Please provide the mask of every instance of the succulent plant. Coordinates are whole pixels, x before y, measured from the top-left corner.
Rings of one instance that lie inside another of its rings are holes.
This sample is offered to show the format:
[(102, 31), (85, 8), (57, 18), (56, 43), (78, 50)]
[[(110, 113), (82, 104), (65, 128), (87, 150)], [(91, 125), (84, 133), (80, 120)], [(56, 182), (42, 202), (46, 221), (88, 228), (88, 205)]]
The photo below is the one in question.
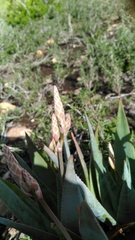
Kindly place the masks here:
[(89, 240), (126, 239), (135, 239), (135, 229), (134, 231), (135, 222), (135, 150), (130, 140), (130, 132), (121, 99), (119, 103), (117, 122), (115, 137), (112, 148), (111, 143), (108, 143), (109, 160), (110, 168), (104, 159), (98, 145), (97, 136), (94, 135), (92, 127), (87, 115), (85, 115), (90, 136), (90, 149), (93, 154), (88, 167), (81, 150), (73, 133), (71, 135), (79, 157), (82, 170), (81, 178), (76, 174), (73, 157), (70, 153), (67, 137), (71, 123), (70, 115), (65, 113), (57, 88), (54, 85), (54, 112), (52, 116), (52, 128), (51, 132), (52, 138), (48, 148), (45, 144), (41, 152), (38, 150), (28, 135), (26, 137), (32, 165), (32, 170), (17, 154), (13, 155), (8, 146), (4, 146), (4, 152), (9, 170), (14, 180), (18, 186), (0, 178), (0, 197), (19, 220), (16, 222), (0, 217), (0, 223), (17, 229), (32, 237), (34, 239), (41, 239), (53, 240), (57, 239), (78, 240)]

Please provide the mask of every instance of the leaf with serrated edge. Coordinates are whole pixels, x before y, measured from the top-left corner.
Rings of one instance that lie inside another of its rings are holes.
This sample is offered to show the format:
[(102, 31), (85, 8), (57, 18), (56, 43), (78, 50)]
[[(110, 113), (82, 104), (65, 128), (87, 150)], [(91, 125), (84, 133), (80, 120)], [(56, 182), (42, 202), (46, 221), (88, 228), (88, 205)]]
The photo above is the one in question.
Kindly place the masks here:
[(119, 224), (125, 224), (131, 222), (133, 222), (135, 218), (135, 190), (132, 186), (131, 179), (130, 167), (128, 159), (126, 159), (126, 161), (124, 163), (123, 179), (122, 187), (121, 189), (120, 196), (118, 204), (117, 216), (117, 220)]
[(32, 200), (27, 196), (17, 187), (13, 184), (6, 181), (7, 180), (0, 179), (0, 189), (1, 189), (0, 193), (0, 197), (3, 201), (14, 214), (22, 223), (41, 229), (44, 229), (45, 225), (46, 225), (47, 230), (49, 228), (47, 220), (46, 221), (42, 220), (42, 213), (38, 210), (36, 206), (34, 206)]
[[(56, 174), (54, 170), (48, 161), (47, 163), (38, 152), (34, 152), (33, 167), (33, 169), (36, 175), (40, 178), (42, 182), (46, 184), (52, 193), (56, 194)], [(49, 178), (49, 182), (48, 180)]]
[(81, 204), (79, 212), (79, 219), (80, 219), (79, 223), (80, 227), (79, 229), (83, 240), (95, 240), (99, 239), (102, 240), (106, 240), (108, 239), (106, 235), (100, 225), (98, 221), (94, 215), (92, 211), (86, 202), (87, 201), (83, 201)]
[(84, 160), (84, 157), (80, 148), (79, 144), (77, 142), (75, 137), (73, 133), (71, 133), (72, 138), (73, 140), (78, 154), (82, 168), (84, 179), (84, 181), (87, 186), (88, 188), (89, 186), (89, 178), (87, 166)]
[(127, 183), (127, 185), (130, 190), (131, 188), (131, 174), (130, 167), (128, 159), (128, 157), (124, 163), (124, 165), (123, 178), (122, 176), (123, 180), (125, 180)]
[[(79, 202), (83, 199), (85, 199), (87, 203), (92, 210), (95, 216), (102, 222), (104, 222), (108, 220), (112, 225), (116, 225), (116, 221), (113, 218), (104, 208), (96, 198), (91, 192), (88, 188), (81, 180), (76, 174), (74, 176), (74, 173), (72, 177), (72, 175), (68, 175), (66, 185), (67, 183), (68, 188), (69, 188), (66, 194), (65, 195), (65, 190), (63, 189), (62, 209), (63, 222), (64, 221), (68, 221), (63, 218), (67, 218), (67, 215), (63, 212), (67, 211), (68, 212), (66, 208), (70, 208), (71, 207), (66, 205), (70, 205), (72, 202), (72, 200), (71, 199), (69, 204), (69, 200), (66, 199), (70, 198), (70, 200), (72, 196), (68, 195), (70, 194), (76, 194), (76, 204), (77, 206), (77, 201)], [(71, 193), (70, 192), (71, 187), (75, 189), (71, 191)], [(70, 171), (74, 171), (73, 167)], [(68, 213), (71, 214), (71, 212)], [(79, 186), (79, 191), (78, 189)], [(69, 187), (70, 185), (70, 189)], [(77, 192), (73, 192), (75, 191)], [(73, 214), (72, 215), (73, 217)], [(68, 218), (69, 220), (69, 217)], [(63, 224), (64, 226), (64, 223)]]
[(106, 171), (106, 170), (103, 164), (103, 160), (102, 155), (98, 147), (98, 145), (95, 138), (91, 125), (87, 116), (88, 115), (85, 115), (89, 131), (90, 135), (91, 142), (91, 146), (92, 150), (93, 158), (96, 162), (97, 163), (99, 168), (102, 173), (105, 173)]
[[(97, 178), (97, 184), (99, 192), (100, 200), (101, 198), (102, 203), (109, 213), (113, 215), (111, 216), (115, 216), (115, 213), (117, 209), (117, 200), (119, 196), (119, 189), (114, 180), (107, 169), (107, 168), (105, 169), (103, 162), (102, 155), (100, 151), (96, 140), (94, 135), (92, 127), (88, 118), (86, 114), (86, 118), (90, 135), (90, 141), (93, 158), (93, 163), (95, 170), (95, 175)], [(93, 170), (92, 168), (91, 170)], [(94, 183), (93, 184), (94, 186)]]
[(55, 196), (55, 194), (50, 190), (46, 184), (41, 181), (42, 180), (37, 177), (37, 176), (31, 169), (18, 154), (14, 153), (16, 154), (14, 154), (17, 160), (23, 168), (27, 170), (30, 174), (32, 176), (37, 180), (42, 190), (43, 195), (45, 200), (48, 202), (50, 202), (50, 200), (54, 201), (53, 200)]
[(84, 201), (85, 199), (87, 203), (93, 212), (96, 217), (102, 222), (104, 222), (108, 220), (113, 226), (116, 225), (116, 221), (115, 220), (105, 209), (96, 198), (87, 187), (81, 180), (77, 175), (77, 183), (79, 187), (82, 194)]
[(71, 155), (68, 161), (65, 175), (63, 189), (62, 197), (61, 212), (61, 221), (64, 226), (74, 232), (78, 232), (78, 219), (77, 206), (79, 206), (83, 199), (82, 200), (82, 195), (80, 191), (79, 187), (77, 183), (77, 177), (74, 170), (73, 157), (72, 155)]
[(68, 143), (67, 137), (65, 137), (63, 146), (65, 159), (65, 162), (66, 164), (68, 160), (71, 154), (70, 155), (70, 151)]
[[(117, 122), (115, 138), (114, 144), (114, 148), (115, 158), (116, 168), (120, 175), (121, 177), (123, 173), (124, 162), (126, 158), (126, 156), (130, 159), (135, 160), (135, 150), (133, 146), (130, 141), (130, 132), (126, 116), (125, 115), (124, 109), (123, 108), (122, 101), (120, 98), (118, 111), (117, 118)], [(135, 168), (135, 164), (133, 160), (134, 166)]]

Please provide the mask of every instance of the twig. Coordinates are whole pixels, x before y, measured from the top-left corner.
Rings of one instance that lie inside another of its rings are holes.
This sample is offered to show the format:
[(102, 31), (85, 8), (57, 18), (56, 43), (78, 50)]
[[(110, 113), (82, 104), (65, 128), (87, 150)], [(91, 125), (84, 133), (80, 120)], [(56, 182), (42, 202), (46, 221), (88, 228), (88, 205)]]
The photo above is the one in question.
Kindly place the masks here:
[[(119, 95), (120, 96), (114, 96), (112, 97), (110, 93), (108, 97), (108, 95), (104, 98), (106, 99), (110, 99), (110, 100), (123, 98), (128, 96), (135, 95), (135, 92), (132, 91), (132, 92)], [(113, 94), (112, 93), (112, 95), (113, 95)]]

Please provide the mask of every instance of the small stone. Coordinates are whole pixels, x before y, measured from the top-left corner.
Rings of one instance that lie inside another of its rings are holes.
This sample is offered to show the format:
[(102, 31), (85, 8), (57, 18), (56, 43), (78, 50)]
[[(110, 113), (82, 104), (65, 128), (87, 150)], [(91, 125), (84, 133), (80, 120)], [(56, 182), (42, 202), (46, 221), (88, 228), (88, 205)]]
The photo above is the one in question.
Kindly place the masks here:
[(79, 88), (74, 91), (74, 95), (79, 95), (79, 94), (82, 89), (83, 88)]
[(47, 40), (47, 43), (50, 45), (54, 44), (54, 39), (51, 39)]
[(0, 105), (0, 114), (1, 114), (8, 113), (6, 112), (13, 110), (11, 111), (15, 110), (16, 106), (8, 102), (1, 102)]
[(52, 61), (53, 65), (54, 64), (58, 62), (57, 58), (53, 58)]
[(7, 137), (12, 141), (13, 141), (18, 138), (20, 138), (24, 139), (25, 137), (26, 132), (30, 137), (32, 130), (28, 128), (27, 128), (24, 126), (16, 126), (11, 128), (10, 128), (8, 132), (7, 133)]
[(41, 50), (37, 50), (36, 56), (38, 57), (42, 57), (43, 56), (43, 52)]

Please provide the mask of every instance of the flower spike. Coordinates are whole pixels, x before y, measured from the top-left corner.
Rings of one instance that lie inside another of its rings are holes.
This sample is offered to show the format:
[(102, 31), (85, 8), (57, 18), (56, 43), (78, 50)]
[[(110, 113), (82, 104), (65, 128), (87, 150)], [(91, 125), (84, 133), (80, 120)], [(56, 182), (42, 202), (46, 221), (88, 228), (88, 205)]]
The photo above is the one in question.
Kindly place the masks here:
[(57, 142), (58, 142), (60, 138), (60, 134), (58, 124), (57, 119), (54, 113), (53, 112), (52, 119), (52, 136), (56, 143)]
[(58, 90), (56, 86), (54, 86), (54, 108), (55, 114), (59, 124), (60, 128), (61, 135), (62, 133), (65, 137), (66, 134), (65, 123), (65, 114), (62, 102), (61, 101)]
[(19, 185), (21, 189), (25, 194), (29, 196), (34, 196), (31, 194), (34, 190), (34, 193), (37, 197), (39, 199), (43, 199), (43, 197), (42, 192), (38, 183), (27, 171), (23, 168), (22, 167), (18, 162), (8, 147), (5, 144), (4, 148), (4, 152), (6, 159), (7, 164), (12, 177), (14, 177), (13, 178), (17, 185)]

